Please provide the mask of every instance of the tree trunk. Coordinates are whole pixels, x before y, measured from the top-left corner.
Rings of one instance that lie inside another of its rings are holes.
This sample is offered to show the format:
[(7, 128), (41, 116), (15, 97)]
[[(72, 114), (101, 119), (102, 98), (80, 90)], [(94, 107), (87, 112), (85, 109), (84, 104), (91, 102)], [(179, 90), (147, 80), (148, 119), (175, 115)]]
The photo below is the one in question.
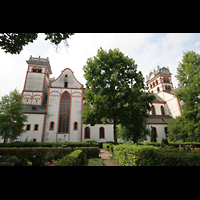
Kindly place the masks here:
[(114, 135), (114, 145), (118, 144), (117, 143), (117, 139), (116, 128), (116, 118), (114, 113), (114, 131), (113, 129)]

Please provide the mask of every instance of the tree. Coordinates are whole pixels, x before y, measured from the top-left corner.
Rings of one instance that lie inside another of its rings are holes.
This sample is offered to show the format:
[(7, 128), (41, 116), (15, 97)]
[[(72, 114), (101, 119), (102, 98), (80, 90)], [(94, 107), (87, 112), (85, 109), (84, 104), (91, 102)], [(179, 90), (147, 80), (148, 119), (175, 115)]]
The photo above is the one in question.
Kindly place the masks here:
[[(141, 72), (137, 72), (137, 66), (132, 58), (130, 58), (119, 51), (119, 49), (110, 50), (107, 52), (101, 48), (99, 48), (97, 54), (98, 55), (88, 59), (86, 64), (83, 68), (84, 72), (84, 76), (87, 81), (88, 88), (84, 92), (84, 96), (86, 100), (86, 104), (84, 107), (83, 113), (82, 115), (84, 124), (91, 124), (92, 126), (98, 123), (106, 123), (108, 120), (113, 121), (114, 125), (113, 131), (114, 137), (114, 143), (117, 143), (116, 125), (120, 124), (123, 126), (130, 127), (131, 124), (132, 128), (135, 134), (143, 128), (135, 128), (144, 122), (144, 116), (145, 111), (148, 117), (147, 109), (150, 109), (149, 102), (155, 98), (148, 95), (143, 90), (147, 89), (144, 84), (144, 79)], [(140, 123), (138, 119), (142, 120)]]
[(179, 62), (179, 66), (178, 64), (176, 79), (177, 78), (179, 82), (178, 84), (180, 87), (179, 91), (175, 93), (175, 95), (178, 99), (183, 101), (183, 105), (181, 106), (182, 112), (183, 110), (182, 115), (184, 116), (185, 120), (185, 128), (188, 132), (188, 136), (194, 140), (200, 140), (200, 75), (199, 77), (200, 71), (200, 55), (192, 51), (187, 51), (189, 52), (184, 52), (182, 62)]
[(171, 141), (183, 140), (184, 141), (191, 140), (191, 138), (189, 138), (185, 124), (186, 124), (186, 120), (184, 116), (178, 116), (175, 118), (171, 118), (167, 126), (168, 132), (169, 130), (168, 137), (170, 140)]
[[(18, 54), (22, 51), (23, 47), (24, 46), (31, 42), (31, 43), (35, 40), (37, 39), (38, 33), (0, 33), (0, 45), (1, 49), (5, 50), (6, 54), (8, 52), (12, 54)], [(67, 45), (67, 40), (70, 36), (74, 34), (75, 33), (45, 33), (46, 37), (45, 40), (48, 40), (48, 38), (51, 42), (52, 43), (56, 45), (60, 44), (61, 41), (64, 40), (66, 45)]]
[(24, 109), (24, 104), (22, 104), (22, 96), (16, 89), (13, 91), (9, 93), (11, 94), (3, 96), (1, 101), (0, 102), (0, 134), (4, 140), (8, 139), (8, 138), (12, 141), (14, 141), (24, 130), (21, 129), (26, 125), (23, 123), (27, 121), (27, 116), (25, 116), (22, 112), (23, 107)]
[(139, 132), (138, 130), (134, 130), (133, 127), (137, 127), (136, 128), (139, 126), (129, 125), (129, 127), (119, 125), (117, 131), (117, 137), (127, 141), (127, 140), (131, 139), (134, 143), (137, 143), (139, 141), (143, 141), (146, 137), (150, 135), (150, 132), (147, 127), (146, 123), (141, 124), (144, 126), (140, 127)]

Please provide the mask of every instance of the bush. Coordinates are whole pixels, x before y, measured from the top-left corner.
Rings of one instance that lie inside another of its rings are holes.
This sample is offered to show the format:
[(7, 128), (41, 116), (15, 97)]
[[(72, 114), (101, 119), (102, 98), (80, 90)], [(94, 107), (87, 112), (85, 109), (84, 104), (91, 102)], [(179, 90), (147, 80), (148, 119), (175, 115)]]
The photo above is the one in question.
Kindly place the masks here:
[(17, 162), (20, 160), (15, 156), (13, 156), (9, 158), (5, 161), (12, 164), (12, 166)]
[(88, 141), (84, 142), (48, 142), (50, 143), (42, 142), (21, 142), (5, 143), (0, 143), (0, 147), (8, 148), (13, 147), (18, 147), (16, 148), (23, 147), (23, 148), (30, 147), (62, 147), (60, 146), (69, 147), (90, 147), (90, 143), (94, 144), (93, 145), (93, 147), (99, 147), (99, 144), (95, 141)]
[(186, 151), (181, 151), (177, 148), (171, 147), (173, 146), (158, 147), (142, 145), (141, 146), (131, 145), (120, 145), (118, 146), (114, 146), (114, 156), (113, 158), (118, 165), (121, 166), (200, 166), (200, 152), (197, 150), (191, 153)]
[(168, 139), (166, 138), (164, 138), (166, 139), (162, 138), (161, 144), (168, 145), (169, 143), (168, 144)]
[(72, 149), (77, 150), (79, 149), (84, 151), (83, 152), (83, 153), (86, 158), (98, 158), (99, 156), (99, 152), (100, 152), (98, 147), (77, 147)]
[(103, 143), (103, 148), (104, 150), (113, 152), (113, 143)]
[[(54, 159), (55, 160), (59, 158), (62, 158), (64, 155), (69, 154), (75, 150), (82, 150), (86, 158), (90, 158), (99, 157), (99, 148), (97, 147), (74, 147), (76, 148), (67, 147), (63, 148), (59, 147), (50, 147), (52, 148), (44, 147), (46, 148), (38, 147), (34, 148), (28, 147), (30, 148), (0, 148), (0, 155), (7, 155), (16, 156), (19, 160), (22, 159), (26, 159), (32, 162), (33, 162), (33, 166), (35, 166), (42, 165), (45, 161), (49, 161), (48, 159), (52, 160)], [(47, 156), (49, 158), (44, 158)]]
[(80, 166), (84, 160), (83, 150), (76, 150), (74, 151), (70, 154), (63, 157), (59, 162), (54, 165), (57, 166)]

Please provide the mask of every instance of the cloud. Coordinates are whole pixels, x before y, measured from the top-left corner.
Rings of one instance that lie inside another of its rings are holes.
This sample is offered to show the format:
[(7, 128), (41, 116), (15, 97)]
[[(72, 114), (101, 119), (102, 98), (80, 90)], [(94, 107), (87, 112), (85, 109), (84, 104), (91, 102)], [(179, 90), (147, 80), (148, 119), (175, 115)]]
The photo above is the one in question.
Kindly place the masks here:
[(85, 34), (77, 33), (68, 40), (69, 47), (65, 47), (63, 42), (60, 44), (56, 52), (55, 45), (51, 45), (49, 41), (44, 40), (45, 34), (39, 34), (37, 40), (25, 47), (22, 52), (18, 55), (5, 54), (3, 50), (0, 50), (1, 63), (0, 72), (0, 97), (15, 89), (16, 87), (22, 92), (24, 84), (27, 68), (28, 66), (26, 62), (30, 56), (36, 57), (40, 56), (43, 58), (49, 57), (50, 62), (53, 74), (51, 76), (58, 77), (64, 68), (71, 68), (76, 78), (84, 85), (86, 81), (83, 77), (83, 67), (86, 63), (87, 59), (96, 55), (97, 51), (100, 47), (107, 51), (110, 49), (119, 48), (120, 51), (131, 58), (133, 58), (138, 66), (138, 70), (142, 72), (144, 77), (149, 74), (149, 72), (156, 68), (157, 65), (164, 66), (168, 66), (172, 74), (172, 80), (175, 87), (177, 83), (175, 76), (177, 67), (182, 58), (183, 52), (184, 51), (192, 50), (200, 54), (200, 34), (192, 33), (188, 33), (184, 34), (180, 33), (161, 33), (157, 34), (151, 33), (150, 34), (144, 33), (102, 33), (98, 34), (94, 33)]

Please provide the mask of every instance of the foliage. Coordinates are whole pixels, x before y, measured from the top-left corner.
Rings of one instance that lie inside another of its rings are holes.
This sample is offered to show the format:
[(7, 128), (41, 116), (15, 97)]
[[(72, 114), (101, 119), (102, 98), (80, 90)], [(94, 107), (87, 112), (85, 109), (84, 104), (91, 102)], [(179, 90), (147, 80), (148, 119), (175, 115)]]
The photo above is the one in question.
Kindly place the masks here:
[(7, 95), (3, 96), (1, 101), (0, 102), (0, 135), (2, 135), (2, 138), (5, 139), (10, 138), (11, 141), (14, 141), (24, 130), (21, 129), (25, 126), (25, 122), (27, 121), (27, 117), (22, 113), (22, 109), (24, 108), (24, 104), (22, 104), (22, 96), (16, 89), (13, 91), (11, 91), (9, 95)]
[(128, 145), (120, 145), (114, 147), (114, 159), (118, 166), (151, 166), (152, 159), (154, 158), (155, 147), (150, 146), (146, 146)]
[(200, 87), (200, 55), (192, 51), (187, 51), (189, 52), (184, 52), (182, 62), (179, 62), (179, 64), (177, 70), (177, 75), (175, 76), (179, 82), (178, 84), (180, 88), (175, 94), (175, 95), (178, 99), (183, 101), (183, 105), (181, 106), (183, 119), (185, 119), (184, 122), (184, 130), (188, 135), (189, 140), (194, 141), (200, 141)]
[(185, 124), (186, 124), (186, 120), (184, 116), (176, 116), (175, 118), (171, 118), (168, 124), (167, 123), (167, 128), (169, 132), (168, 135), (168, 137), (170, 140), (171, 141), (183, 140), (184, 141), (192, 139), (188, 136), (188, 134)]
[[(38, 33), (0, 33), (0, 45), (1, 49), (5, 50), (6, 54), (8, 52), (12, 54), (19, 54), (22, 50), (24, 46), (31, 42), (31, 43), (35, 40), (37, 39)], [(45, 33), (46, 37), (45, 40), (48, 40), (48, 38), (51, 42), (52, 43), (56, 45), (60, 44), (61, 41), (64, 40), (66, 45), (67, 45), (67, 40), (70, 36), (74, 34), (75, 33)]]
[(100, 158), (93, 158), (89, 159), (84, 159), (84, 161), (82, 165), (83, 166), (105, 166), (105, 164), (104, 164), (102, 159)]
[[(67, 147), (63, 148), (59, 147), (50, 147), (52, 148), (44, 147), (46, 148), (39, 147), (29, 148), (31, 147), (27, 148), (0, 148), (0, 155), (7, 155), (16, 156), (22, 163), (24, 158), (25, 159), (33, 162), (33, 165), (41, 165), (49, 159), (52, 161), (54, 159), (60, 158), (64, 155), (69, 154), (72, 152), (76, 150), (82, 150), (85, 157), (88, 158), (98, 158), (99, 156), (99, 148), (97, 147), (74, 147), (76, 148)], [(34, 161), (37, 160), (37, 163)], [(56, 151), (55, 153), (53, 152)]]
[(83, 66), (84, 76), (87, 82), (87, 89), (83, 92), (86, 99), (86, 104), (84, 107), (83, 113), (82, 115), (84, 124), (91, 124), (92, 126), (98, 123), (106, 123), (108, 119), (109, 121), (113, 121), (114, 125), (113, 136), (114, 134), (114, 141), (115, 145), (117, 142), (116, 125), (119, 124), (130, 128), (132, 132), (131, 137), (139, 133), (140, 133), (146, 118), (148, 117), (147, 110), (148, 108), (150, 110), (149, 102), (155, 98), (151, 95), (150, 97), (144, 90), (147, 89), (144, 84), (144, 79), (141, 72), (137, 72), (137, 66), (134, 60), (125, 55), (117, 49), (111, 50), (111, 49), (107, 52), (101, 48), (99, 48), (97, 54), (98, 55), (88, 59), (86, 64), (87, 65)]
[(12, 164), (12, 166), (17, 162), (20, 160), (15, 156), (13, 156), (9, 158), (5, 161)]
[[(88, 147), (90, 146), (89, 142), (22, 142), (16, 141), (18, 142), (8, 143), (0, 143), (0, 147)], [(99, 147), (99, 144), (96, 142), (91, 142), (93, 143), (93, 147)]]
[(63, 157), (60, 161), (55, 164), (55, 166), (80, 166), (84, 160), (84, 158), (83, 151), (81, 150), (76, 150), (74, 151), (70, 154)]
[(193, 151), (192, 153), (188, 151), (181, 151), (177, 148), (169, 147), (168, 146), (162, 147), (146, 146), (138, 145), (140, 146), (134, 145), (117, 145), (119, 146), (114, 146), (114, 159), (118, 166), (200, 166), (200, 157), (199, 150), (195, 150), (195, 154)]
[(104, 150), (113, 152), (113, 144), (111, 143), (103, 143), (103, 148)]
[(62, 151), (58, 151), (57, 149), (53, 151), (51, 148), (48, 153), (44, 159), (44, 162), (52, 162), (52, 160), (54, 160), (61, 159), (64, 155)]
[(168, 139), (166, 138), (164, 139), (163, 137), (161, 143), (165, 145), (169, 145)]
[(146, 139), (144, 138), (147, 138), (145, 137), (150, 135), (150, 132), (145, 123), (143, 123), (140, 128), (138, 128), (137, 132), (136, 129), (138, 127), (134, 128), (135, 130), (135, 133), (133, 129), (133, 125), (127, 126), (123, 126), (119, 125), (117, 130), (117, 134), (119, 138), (123, 139), (125, 141), (129, 141), (127, 140), (132, 139), (134, 143), (141, 142), (139, 141)]

